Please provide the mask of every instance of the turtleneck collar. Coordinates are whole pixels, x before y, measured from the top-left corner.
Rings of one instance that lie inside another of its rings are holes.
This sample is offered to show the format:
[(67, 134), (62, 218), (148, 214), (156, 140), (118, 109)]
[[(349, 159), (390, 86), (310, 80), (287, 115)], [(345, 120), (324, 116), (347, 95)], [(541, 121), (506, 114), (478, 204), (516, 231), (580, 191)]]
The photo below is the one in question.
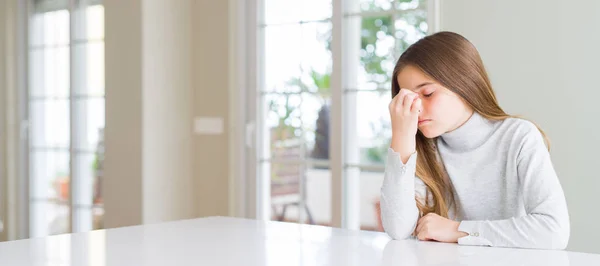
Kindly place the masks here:
[(495, 125), (494, 121), (489, 120), (479, 114), (478, 112), (474, 111), (470, 118), (465, 123), (454, 130), (443, 134), (440, 137), (441, 142), (447, 147), (452, 150), (459, 151), (467, 151), (475, 149), (483, 144), (495, 130)]

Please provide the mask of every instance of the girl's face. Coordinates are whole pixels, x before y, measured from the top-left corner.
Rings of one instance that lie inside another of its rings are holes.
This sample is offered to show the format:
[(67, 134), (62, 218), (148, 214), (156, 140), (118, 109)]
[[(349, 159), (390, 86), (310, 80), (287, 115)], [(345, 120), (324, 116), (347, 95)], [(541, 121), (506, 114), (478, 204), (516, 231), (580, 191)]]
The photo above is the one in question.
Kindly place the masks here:
[(465, 103), (459, 95), (444, 87), (436, 81), (429, 77), (418, 68), (408, 65), (399, 73), (397, 79), (402, 89), (408, 89), (418, 94), (422, 101), (422, 110), (419, 116), (419, 123), (418, 128), (426, 138), (432, 138), (437, 137), (447, 132), (452, 131), (460, 126), (469, 119), (473, 112), (472, 108)]

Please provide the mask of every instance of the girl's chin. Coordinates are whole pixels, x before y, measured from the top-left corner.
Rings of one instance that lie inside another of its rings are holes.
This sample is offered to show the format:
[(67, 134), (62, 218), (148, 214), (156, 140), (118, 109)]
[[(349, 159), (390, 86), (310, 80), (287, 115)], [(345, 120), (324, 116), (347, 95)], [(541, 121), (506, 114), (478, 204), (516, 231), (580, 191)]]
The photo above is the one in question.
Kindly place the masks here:
[(427, 138), (433, 138), (437, 137), (441, 135), (440, 133), (430, 128), (424, 127), (426, 128), (420, 128), (419, 131)]

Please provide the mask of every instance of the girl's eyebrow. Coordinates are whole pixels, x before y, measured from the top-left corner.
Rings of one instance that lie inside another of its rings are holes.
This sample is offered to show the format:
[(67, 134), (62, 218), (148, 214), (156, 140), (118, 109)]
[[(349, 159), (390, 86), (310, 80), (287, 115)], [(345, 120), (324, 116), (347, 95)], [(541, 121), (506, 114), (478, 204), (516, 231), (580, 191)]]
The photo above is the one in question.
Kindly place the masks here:
[(432, 82), (426, 82), (422, 83), (415, 87), (416, 88), (412, 91), (416, 92), (418, 91), (423, 87), (427, 85), (430, 85), (434, 83)]

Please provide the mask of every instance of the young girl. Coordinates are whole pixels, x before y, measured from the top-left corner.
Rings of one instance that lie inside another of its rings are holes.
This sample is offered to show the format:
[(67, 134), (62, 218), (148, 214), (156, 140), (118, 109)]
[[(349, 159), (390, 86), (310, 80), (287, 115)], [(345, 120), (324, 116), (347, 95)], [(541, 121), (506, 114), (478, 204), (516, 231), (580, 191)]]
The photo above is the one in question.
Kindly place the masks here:
[(394, 239), (405, 239), (415, 235), (419, 240), (429, 240), (467, 245), (553, 249), (565, 249), (570, 233), (570, 223), (564, 194), (552, 164), (544, 134), (534, 123), (506, 114), (499, 105), (478, 52), (470, 42), (460, 35), (452, 32), (441, 32), (426, 37), (415, 43), (402, 54), (394, 69), (392, 87), (392, 100), (389, 106), (393, 131), (391, 145), (388, 154), (384, 181), (381, 190), (381, 216), (384, 229)]

